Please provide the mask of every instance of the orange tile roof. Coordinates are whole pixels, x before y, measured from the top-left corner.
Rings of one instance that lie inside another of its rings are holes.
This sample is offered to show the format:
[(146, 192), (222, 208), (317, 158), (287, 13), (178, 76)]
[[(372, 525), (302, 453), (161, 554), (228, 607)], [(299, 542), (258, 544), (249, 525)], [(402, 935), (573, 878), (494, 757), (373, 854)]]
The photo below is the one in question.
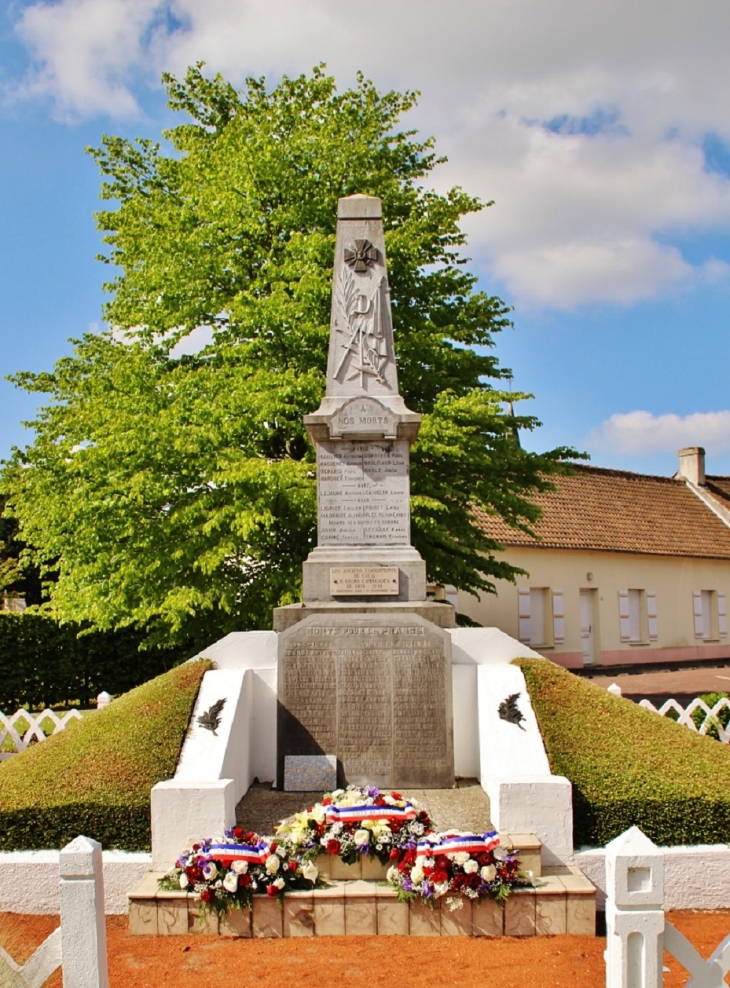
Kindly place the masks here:
[[(680, 480), (575, 464), (575, 475), (556, 477), (556, 490), (537, 495), (533, 500), (543, 509), (543, 517), (535, 528), (541, 540), (536, 541), (480, 508), (474, 509), (480, 525), (487, 535), (508, 546), (530, 546), (536, 548), (560, 548), (723, 559), (730, 559), (730, 529)], [(707, 477), (707, 488), (725, 507), (730, 507), (730, 477)]]

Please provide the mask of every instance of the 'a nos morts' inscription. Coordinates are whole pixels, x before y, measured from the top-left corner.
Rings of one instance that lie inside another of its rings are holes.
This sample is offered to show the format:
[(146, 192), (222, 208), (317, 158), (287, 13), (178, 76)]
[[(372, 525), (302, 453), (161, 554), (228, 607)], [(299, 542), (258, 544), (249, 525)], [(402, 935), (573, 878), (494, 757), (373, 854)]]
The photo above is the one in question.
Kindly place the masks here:
[(415, 614), (313, 615), (282, 633), (279, 640), (278, 719), (279, 780), (283, 778), (283, 759), (288, 755), (336, 754), (340, 765), (339, 785), (346, 783), (404, 787), (451, 787), (454, 782), (450, 637), (446, 632)]

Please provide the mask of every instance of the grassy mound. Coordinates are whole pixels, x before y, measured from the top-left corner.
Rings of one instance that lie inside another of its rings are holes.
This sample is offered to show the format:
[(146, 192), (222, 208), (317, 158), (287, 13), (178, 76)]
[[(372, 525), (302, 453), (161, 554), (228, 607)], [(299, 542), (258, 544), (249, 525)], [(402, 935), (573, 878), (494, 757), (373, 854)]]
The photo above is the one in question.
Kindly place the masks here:
[(108, 708), (90, 713), (47, 740), (0, 764), (0, 850), (59, 848), (81, 833), (100, 841), (104, 847), (146, 851), (150, 846), (150, 789), (156, 783), (173, 775), (201, 679), (212, 664), (206, 660), (179, 666), (118, 698)]
[(519, 659), (514, 661), (523, 670), (553, 773), (567, 777), (573, 785), (574, 844), (604, 845), (632, 825), (637, 825), (656, 843), (664, 845), (730, 842), (730, 748), (642, 708), (628, 700), (614, 696), (549, 661)]

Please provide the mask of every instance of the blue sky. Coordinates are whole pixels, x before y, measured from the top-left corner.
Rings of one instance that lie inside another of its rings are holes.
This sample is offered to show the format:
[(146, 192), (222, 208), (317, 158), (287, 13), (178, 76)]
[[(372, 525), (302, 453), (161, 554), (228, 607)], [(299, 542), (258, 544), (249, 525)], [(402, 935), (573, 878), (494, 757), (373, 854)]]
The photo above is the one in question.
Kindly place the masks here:
[[(296, 74), (323, 60), (346, 87), (359, 67), (381, 87), (417, 88), (423, 93), (410, 123), (437, 137), (439, 150), (450, 158), (433, 180), (440, 190), (456, 183), (496, 205), (468, 221), (472, 262), (485, 288), (514, 306), (515, 329), (498, 338), (497, 353), (514, 370), (514, 387), (536, 395), (523, 406), (545, 425), (525, 442), (534, 449), (567, 443), (589, 451), (595, 464), (670, 475), (680, 445), (705, 445), (709, 472), (730, 474), (730, 400), (727, 384), (730, 350), (730, 106), (728, 102), (730, 9), (724, 1), (688, 0), (552, 0), (460, 0), (456, 3), (370, 0), (366, 8), (325, 0), (60, 0), (6, 3), (0, 12), (0, 199), (4, 235), (0, 241), (0, 370), (47, 369), (70, 348), (67, 340), (99, 325), (105, 268), (93, 259), (101, 246), (93, 224), (100, 179), (84, 149), (106, 133), (154, 136), (170, 121), (158, 79), (165, 68), (179, 73), (199, 58), (238, 84), (248, 75)], [(0, 457), (28, 439), (20, 419), (32, 417), (37, 400), (2, 381)]]

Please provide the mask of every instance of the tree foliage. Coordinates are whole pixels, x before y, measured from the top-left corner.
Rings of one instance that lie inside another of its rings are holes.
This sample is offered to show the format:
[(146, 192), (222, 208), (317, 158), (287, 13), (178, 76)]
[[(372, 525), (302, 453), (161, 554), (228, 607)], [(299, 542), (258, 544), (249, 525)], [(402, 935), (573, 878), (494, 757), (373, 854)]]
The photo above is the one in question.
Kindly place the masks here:
[(425, 416), (412, 456), (413, 542), (427, 560), (429, 579), (478, 592), (493, 590), (492, 578), (515, 575), (494, 553), (500, 548), (477, 528), (469, 506), (477, 504), (526, 529), (539, 517), (531, 498), (574, 450), (558, 449), (543, 455), (527, 453), (514, 440), (514, 427), (533, 429), (535, 418), (505, 416), (502, 393), (491, 385), (503, 375), (490, 350), (494, 334), (511, 324), (503, 301), (479, 291), (459, 252), (465, 241), (459, 220), (484, 205), (458, 188), (439, 195), (424, 184), (438, 162), (432, 141), (400, 128), (399, 120), (415, 103), (415, 93), (381, 93), (361, 76), (353, 89), (340, 93), (322, 67), (268, 90), (264, 80), (249, 79), (243, 92), (194, 66), (182, 81), (165, 76), (171, 107), (186, 120), (165, 134), (167, 150), (150, 140), (107, 137), (93, 154), (105, 178), (101, 196), (115, 205), (97, 215), (112, 272), (105, 314), (110, 331), (83, 337), (51, 373), (15, 375), (17, 385), (50, 396), (36, 423), (36, 440), (6, 467), (4, 485), (36, 562), (58, 575), (51, 601), (58, 614), (104, 628), (134, 625), (149, 629), (152, 640), (204, 640), (227, 630), (270, 626), (272, 607), (298, 599), (301, 564), (317, 539), (315, 465), (301, 417), (317, 407), (324, 389), (337, 198), (360, 191), (383, 199), (400, 387), (407, 405)]

